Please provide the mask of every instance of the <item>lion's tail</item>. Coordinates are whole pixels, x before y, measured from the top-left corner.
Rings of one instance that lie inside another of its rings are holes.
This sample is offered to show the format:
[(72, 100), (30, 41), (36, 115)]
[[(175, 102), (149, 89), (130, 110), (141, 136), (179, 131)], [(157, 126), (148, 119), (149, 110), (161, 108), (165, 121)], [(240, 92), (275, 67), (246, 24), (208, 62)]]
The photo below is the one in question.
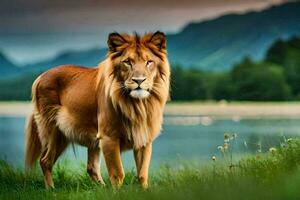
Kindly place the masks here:
[[(25, 164), (26, 168), (28, 168), (32, 167), (36, 160), (37, 160), (41, 153), (41, 140), (40, 142), (38, 131), (37, 124), (34, 118), (34, 117), (33, 113), (29, 118), (26, 130), (26, 140), (25, 159)], [(39, 77), (38, 77), (33, 84), (32, 89), (32, 101), (35, 111), (37, 108), (37, 89), (39, 82)]]
[(25, 164), (26, 168), (28, 168), (32, 167), (32, 166), (38, 158), (41, 152), (41, 143), (38, 134), (37, 125), (34, 119), (34, 117), (32, 114), (29, 119), (26, 131), (26, 147), (25, 160)]

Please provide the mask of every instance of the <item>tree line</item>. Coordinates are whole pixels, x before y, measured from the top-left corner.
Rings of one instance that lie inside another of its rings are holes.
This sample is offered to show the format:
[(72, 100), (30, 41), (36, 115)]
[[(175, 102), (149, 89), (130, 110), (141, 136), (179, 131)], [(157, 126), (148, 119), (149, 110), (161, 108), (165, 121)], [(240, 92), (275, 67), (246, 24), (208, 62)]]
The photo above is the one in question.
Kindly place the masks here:
[[(265, 57), (262, 61), (256, 62), (248, 58), (235, 65), (229, 72), (206, 72), (193, 68), (185, 68), (179, 65), (172, 65), (171, 90), (171, 100), (219, 100), (226, 99), (224, 100), (271, 101), (300, 100), (300, 38), (294, 37), (286, 41), (280, 39), (274, 42), (268, 50)], [(11, 80), (0, 80), (0, 100), (30, 100), (31, 85), (38, 74), (32, 74), (23, 76), (19, 78)]]
[(280, 40), (275, 41), (268, 50), (264, 59), (260, 62), (256, 62), (248, 58), (233, 66), (232, 71), (221, 73), (215, 73), (205, 72), (195, 69), (185, 69), (180, 65), (175, 66), (172, 72), (172, 100), (206, 100), (210, 99), (217, 100), (236, 100), (259, 101), (275, 101), (296, 100), (300, 100), (300, 38), (294, 37), (286, 41)]

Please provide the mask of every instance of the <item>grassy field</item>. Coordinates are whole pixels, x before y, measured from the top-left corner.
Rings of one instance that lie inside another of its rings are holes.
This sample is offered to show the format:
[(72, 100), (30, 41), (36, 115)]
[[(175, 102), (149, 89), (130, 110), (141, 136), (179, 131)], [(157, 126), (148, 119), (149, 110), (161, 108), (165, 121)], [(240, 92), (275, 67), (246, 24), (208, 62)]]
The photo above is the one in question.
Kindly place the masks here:
[(271, 149), (267, 152), (249, 156), (235, 163), (231, 162), (231, 153), (227, 151), (205, 165), (201, 167), (191, 164), (179, 164), (176, 166), (169, 166), (165, 165), (156, 170), (151, 172), (150, 179), (150, 187), (146, 190), (140, 188), (136, 180), (134, 170), (126, 172), (125, 184), (119, 190), (114, 190), (110, 185), (107, 176), (105, 176), (107, 186), (103, 187), (92, 182), (86, 174), (84, 168), (77, 171), (72, 170), (72, 166), (68, 166), (59, 164), (55, 167), (54, 174), (54, 180), (57, 188), (48, 191), (44, 190), (42, 175), (39, 169), (31, 171), (30, 173), (25, 174), (22, 169), (15, 168), (3, 161), (0, 162), (0, 199), (99, 199), (203, 199), (299, 199), (300, 195), (300, 139), (289, 139), (276, 149)]

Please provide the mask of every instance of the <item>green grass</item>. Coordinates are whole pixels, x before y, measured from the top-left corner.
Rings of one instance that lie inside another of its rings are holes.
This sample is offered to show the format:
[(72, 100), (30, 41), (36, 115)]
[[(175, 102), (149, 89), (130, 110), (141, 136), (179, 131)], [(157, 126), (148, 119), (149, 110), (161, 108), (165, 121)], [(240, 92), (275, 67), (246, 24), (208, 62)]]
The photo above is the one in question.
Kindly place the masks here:
[(0, 199), (98, 199), (192, 199), (280, 199), (299, 199), (300, 195), (300, 139), (293, 139), (286, 142), (274, 152), (269, 152), (252, 156), (248, 156), (237, 162), (232, 164), (224, 159), (218, 159), (209, 163), (204, 167), (200, 167), (195, 164), (178, 164), (178, 166), (171, 166), (165, 165), (154, 171), (150, 175), (150, 188), (144, 191), (137, 183), (134, 170), (127, 171), (124, 184), (119, 190), (113, 190), (110, 185), (106, 175), (105, 179), (107, 186), (103, 187), (92, 182), (85, 172), (83, 168), (77, 171), (71, 170), (71, 166), (59, 164), (55, 167), (54, 174), (54, 179), (56, 188), (48, 191), (44, 189), (42, 174), (39, 169), (33, 171), (27, 174), (24, 173), (22, 169), (15, 168), (3, 161), (0, 162)]

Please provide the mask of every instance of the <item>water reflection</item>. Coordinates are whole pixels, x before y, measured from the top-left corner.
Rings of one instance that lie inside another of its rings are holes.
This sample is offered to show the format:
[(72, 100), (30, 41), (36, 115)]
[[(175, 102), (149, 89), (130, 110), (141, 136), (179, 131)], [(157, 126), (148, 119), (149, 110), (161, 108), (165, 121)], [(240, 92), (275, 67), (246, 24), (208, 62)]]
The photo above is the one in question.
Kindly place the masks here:
[(182, 125), (186, 126), (197, 125), (209, 126), (212, 125), (213, 121), (213, 118), (208, 116), (166, 116), (164, 119), (164, 124), (167, 125)]
[[(286, 138), (294, 136), (300, 135), (300, 119), (242, 119), (238, 118), (230, 119), (216, 119), (204, 116), (192, 116), (188, 117), (176, 116), (166, 116), (162, 133), (154, 143), (153, 162), (153, 166), (157, 166), (163, 163), (175, 163), (180, 159), (187, 161), (202, 160), (204, 163), (210, 159), (212, 155), (218, 155), (218, 151), (217, 146), (222, 145), (223, 141), (223, 135), (225, 132), (237, 134), (235, 149), (236, 153), (256, 152), (260, 142), (263, 151), (267, 151), (271, 147), (277, 145)], [(0, 117), (0, 159), (4, 159), (16, 165), (23, 165), (24, 155), (24, 134), (25, 118)], [(80, 163), (86, 160), (86, 149), (82, 147), (76, 146), (76, 158), (70, 146), (68, 150), (61, 160), (67, 159), (75, 162), (73, 163)], [(125, 168), (132, 168), (134, 165), (132, 153), (129, 152), (122, 156)]]

